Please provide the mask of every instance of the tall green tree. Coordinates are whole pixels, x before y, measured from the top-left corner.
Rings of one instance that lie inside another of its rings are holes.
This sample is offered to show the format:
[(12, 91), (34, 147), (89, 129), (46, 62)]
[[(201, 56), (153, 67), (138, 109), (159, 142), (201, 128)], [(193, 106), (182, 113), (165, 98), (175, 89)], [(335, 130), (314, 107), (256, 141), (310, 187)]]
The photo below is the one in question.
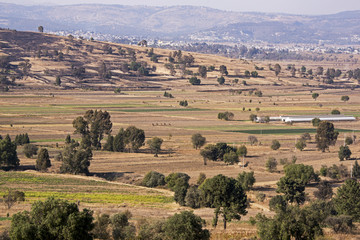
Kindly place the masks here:
[(79, 239), (86, 240), (93, 240), (90, 231), (94, 228), (92, 212), (86, 209), (81, 212), (75, 203), (70, 203), (66, 201), (50, 198), (42, 202), (43, 201), (38, 201), (32, 204), (31, 211), (23, 211), (12, 216), (10, 233), (11, 239), (17, 240), (28, 239), (53, 239), (66, 240), (64, 239), (73, 240)]
[(122, 128), (121, 127), (118, 133), (114, 138), (113, 143), (113, 150), (116, 152), (124, 152), (126, 143), (125, 134), (125, 130)]
[(137, 152), (140, 147), (144, 145), (145, 139), (145, 134), (144, 130), (136, 128), (135, 126), (129, 126), (125, 131), (125, 142), (129, 147), (132, 151)]
[(360, 165), (359, 165), (357, 160), (356, 160), (352, 170), (352, 174), (354, 178), (360, 178)]
[(285, 176), (280, 179), (277, 183), (278, 187), (276, 191), (279, 193), (283, 193), (284, 195), (284, 199), (287, 201), (291, 203), (296, 202), (297, 204), (301, 204), (305, 202), (305, 184), (299, 179), (295, 179), (291, 177), (287, 176)]
[(183, 206), (185, 206), (185, 199), (187, 192), (188, 187), (189, 189), (189, 182), (190, 176), (184, 173), (170, 173), (165, 179), (165, 181), (170, 189), (175, 192), (174, 196), (174, 200), (178, 203)]
[(360, 220), (360, 183), (358, 182), (354, 179), (349, 179), (345, 181), (345, 183), (338, 188), (336, 195), (333, 199), (334, 204), (336, 211), (340, 214), (352, 216), (355, 220)]
[(19, 166), (20, 162), (20, 161), (17, 156), (17, 150), (16, 152), (17, 147), (15, 143), (12, 142), (10, 137), (11, 136), (7, 135), (6, 136), (4, 139), (0, 140), (0, 166), (3, 167), (3, 166), (8, 167), (15, 167)]
[(36, 170), (41, 171), (46, 171), (50, 166), (51, 168), (51, 163), (48, 151), (46, 148), (42, 148), (39, 152), (36, 162), (36, 167), (35, 165)]
[(243, 190), (247, 191), (251, 189), (254, 184), (256, 180), (254, 176), (254, 172), (252, 171), (250, 172), (243, 172), (239, 174), (237, 179), (240, 183), (243, 189)]
[(300, 180), (301, 183), (305, 185), (306, 185), (313, 181), (317, 182), (319, 181), (319, 177), (315, 172), (312, 166), (308, 165), (300, 164), (289, 164), (284, 167), (285, 176), (291, 178), (295, 180)]
[(91, 146), (97, 149), (101, 149), (101, 141), (103, 138), (104, 134), (110, 134), (112, 127), (112, 123), (110, 119), (110, 115), (107, 111), (97, 110), (88, 110), (83, 117), (77, 117), (73, 122), (73, 126), (75, 129), (74, 133), (77, 133), (82, 135), (83, 140), (90, 139)]
[(206, 207), (215, 208), (215, 214), (213, 224), (215, 226), (217, 226), (219, 215), (222, 215), (223, 219), (223, 224), (225, 230), (227, 226), (227, 223), (233, 219), (239, 220), (241, 216), (247, 213), (246, 209), (247, 205), (247, 197), (244, 191), (241, 186), (240, 182), (232, 178), (230, 178), (220, 174), (212, 178), (206, 180), (200, 187), (203, 194), (204, 204)]
[(60, 172), (63, 173), (80, 174), (84, 174), (88, 175), (89, 173), (90, 160), (92, 159), (92, 154), (91, 149), (87, 148), (88, 149), (79, 148), (79, 144), (77, 142), (73, 142), (69, 144), (66, 144), (65, 148), (62, 154), (63, 158), (61, 167), (60, 168)]
[(313, 93), (312, 96), (312, 97), (315, 101), (319, 96), (319, 94), (317, 93)]
[(327, 121), (321, 121), (318, 127), (317, 128), (317, 134), (315, 135), (315, 139), (317, 146), (317, 148), (323, 152), (328, 149), (330, 145), (334, 145), (336, 142), (339, 132), (335, 131), (334, 125), (331, 123)]

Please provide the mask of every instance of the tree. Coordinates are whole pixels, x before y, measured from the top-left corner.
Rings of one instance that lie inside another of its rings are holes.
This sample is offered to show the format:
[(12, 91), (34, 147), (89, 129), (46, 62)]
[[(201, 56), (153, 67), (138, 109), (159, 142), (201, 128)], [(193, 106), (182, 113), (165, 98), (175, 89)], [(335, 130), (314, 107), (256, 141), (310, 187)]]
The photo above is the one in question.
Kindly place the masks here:
[(70, 203), (66, 201), (52, 198), (49, 198), (43, 202), (39, 201), (33, 203), (30, 212), (26, 211), (15, 214), (12, 219), (10, 233), (11, 239), (76, 239), (91, 240), (92, 238), (90, 231), (94, 228), (92, 212), (86, 209), (80, 212), (78, 206), (74, 203)]
[(217, 82), (221, 85), (223, 85), (225, 83), (225, 79), (222, 75), (220, 78), (217, 78)]
[(153, 138), (148, 140), (147, 143), (148, 144), (150, 148), (152, 153), (154, 153), (154, 156), (157, 157), (159, 152), (161, 151), (161, 146), (163, 142), (163, 139), (156, 137)]
[(234, 116), (235, 115), (231, 112), (225, 111), (227, 112), (224, 112), (218, 113), (218, 119), (222, 119), (226, 121), (232, 120)]
[(196, 149), (200, 148), (199, 149), (206, 143), (206, 138), (201, 135), (200, 133), (195, 133), (197, 134), (193, 134), (191, 138), (191, 141), (194, 148)]
[(124, 152), (125, 148), (125, 130), (122, 128), (121, 127), (118, 133), (114, 138), (113, 143), (113, 150), (116, 152)]
[(353, 217), (355, 221), (356, 220), (360, 220), (360, 183), (358, 182), (354, 179), (349, 179), (345, 181), (345, 183), (338, 188), (336, 195), (333, 199), (334, 204), (336, 211), (340, 214), (348, 215)]
[(23, 148), (23, 152), (24, 154), (27, 158), (31, 158), (32, 156), (37, 154), (38, 148), (36, 145), (30, 144), (25, 144)]
[(245, 145), (240, 146), (237, 150), (237, 154), (242, 157), (245, 157), (246, 156), (248, 152), (247, 153), (247, 149)]
[(271, 157), (270, 156), (265, 165), (265, 166), (267, 170), (267, 171), (272, 172), (274, 172), (277, 168), (277, 160), (275, 158)]
[(56, 76), (55, 85), (57, 86), (61, 86), (61, 82), (62, 84), (60, 76)]
[(231, 151), (229, 152), (224, 154), (223, 159), (224, 157), (224, 162), (228, 164), (232, 165), (239, 162), (239, 158), (237, 154), (235, 153), (237, 152)]
[(304, 140), (300, 140), (296, 142), (295, 146), (298, 150), (303, 151), (303, 150), (306, 146), (306, 142)]
[(36, 162), (36, 167), (35, 165), (36, 170), (41, 171), (46, 171), (51, 165), (49, 154), (47, 149), (46, 148), (42, 148), (39, 153)]
[(43, 33), (44, 29), (43, 26), (38, 26), (38, 31), (41, 33)]
[(320, 124), (321, 120), (319, 118), (316, 118), (312, 119), (312, 124), (314, 127), (318, 127)]
[(252, 71), (251, 74), (252, 77), (257, 78), (259, 76), (257, 71)]
[(189, 79), (189, 83), (193, 85), (200, 85), (201, 84), (201, 80), (196, 77), (192, 77)]
[(309, 133), (303, 133), (301, 136), (301, 140), (307, 141), (311, 141), (311, 137)]
[(111, 79), (112, 74), (111, 73), (111, 72), (107, 67), (105, 63), (106, 62), (101, 62), (98, 69), (98, 74), (101, 79)]
[(356, 160), (352, 170), (352, 174), (354, 178), (360, 178), (360, 166), (357, 161), (358, 160)]
[(164, 228), (166, 239), (181, 240), (206, 240), (210, 239), (210, 233), (207, 229), (203, 229), (204, 221), (200, 217), (196, 216), (193, 212), (187, 211), (183, 211), (180, 213), (174, 215), (167, 220), (165, 224)]
[(202, 78), (206, 78), (207, 76), (207, 70), (206, 66), (199, 66), (198, 71), (200, 75)]
[(277, 183), (278, 187), (276, 191), (279, 193), (283, 193), (284, 194), (284, 198), (285, 200), (290, 202), (291, 203), (296, 202), (297, 204), (301, 204), (305, 202), (305, 186), (300, 179), (295, 179), (291, 177), (287, 176), (285, 176), (280, 179)]
[(3, 166), (8, 167), (15, 167), (19, 166), (20, 162), (17, 156), (17, 152), (16, 151), (17, 147), (15, 143), (11, 142), (11, 139), (9, 135), (6, 135), (6, 137), (4, 139), (0, 140), (0, 166), (3, 167)]
[(251, 135), (249, 136), (248, 137), (248, 141), (250, 142), (251, 146), (252, 146), (257, 143), (258, 143), (258, 140), (255, 136)]
[(271, 149), (274, 150), (278, 150), (281, 146), (280, 142), (277, 140), (273, 140), (272, 142)]
[(312, 96), (312, 97), (315, 101), (319, 96), (319, 94), (317, 93), (313, 93)]
[(8, 189), (6, 194), (4, 195), (3, 196), (3, 202), (7, 208), (8, 210), (16, 203), (21, 201), (25, 201), (25, 193), (20, 191), (14, 191), (10, 189)]
[(251, 120), (249, 121), (255, 122), (257, 118), (257, 115), (255, 114), (250, 114), (249, 119)]
[(144, 130), (136, 128), (135, 126), (128, 126), (130, 127), (126, 128), (124, 135), (125, 135), (125, 142), (129, 147), (129, 148), (135, 152), (138, 151), (139, 148), (144, 145), (145, 139), (145, 134)]
[(200, 208), (201, 204), (201, 190), (198, 189), (198, 186), (194, 185), (189, 187), (186, 194), (185, 199), (186, 206), (190, 207), (194, 209), (196, 208)]
[(62, 173), (81, 174), (89, 174), (89, 172), (88, 168), (90, 165), (90, 161), (92, 157), (92, 153), (90, 149), (79, 149), (79, 145), (76, 141), (66, 145), (64, 150), (62, 154), (63, 155), (63, 159), (62, 164), (60, 168), (60, 172)]
[(219, 69), (222, 76), (225, 75), (227, 76), (228, 74), (227, 67), (225, 65), (221, 65)]
[(340, 161), (343, 161), (344, 159), (347, 160), (350, 158), (352, 153), (348, 146), (340, 146), (339, 150), (338, 155)]
[(254, 184), (256, 180), (254, 176), (254, 172), (252, 171), (250, 172), (243, 172), (238, 175), (237, 181), (239, 181), (244, 191), (247, 191), (251, 189)]
[(113, 215), (110, 219), (111, 220), (112, 232), (112, 236), (114, 240), (133, 239), (135, 239), (135, 233), (136, 229), (133, 225), (129, 223), (129, 219), (133, 216), (132, 215), (129, 211), (127, 211)]
[(327, 225), (331, 226), (331, 227), (335, 233), (341, 233), (339, 232), (346, 233), (350, 233), (351, 231), (354, 227), (353, 220), (351, 216), (341, 215), (339, 216), (329, 216), (325, 221)]
[(284, 167), (285, 176), (291, 178), (295, 180), (299, 180), (302, 184), (306, 185), (313, 181), (317, 182), (319, 181), (319, 177), (318, 176), (315, 172), (312, 166), (301, 164), (289, 164)]
[(182, 206), (185, 206), (185, 199), (187, 191), (189, 187), (189, 183), (188, 183), (190, 178), (187, 174), (183, 173), (172, 173), (165, 178), (165, 181), (170, 189), (175, 192), (174, 196), (174, 200)]
[(179, 102), (179, 105), (185, 107), (189, 106), (188, 105), (188, 104), (187, 100), (183, 100)]
[(330, 182), (326, 181), (321, 181), (317, 187), (319, 189), (316, 191), (314, 191), (314, 196), (319, 199), (322, 200), (326, 200), (331, 199), (332, 195), (333, 197), (333, 192), (332, 187)]
[(320, 67), (317, 67), (316, 71), (316, 75), (323, 75), (323, 71), (324, 71), (323, 67), (319, 66)]
[(350, 145), (353, 144), (353, 138), (349, 136), (348, 135), (345, 139), (345, 143), (346, 145)]
[(341, 101), (345, 101), (343, 102), (349, 101), (350, 97), (349, 99), (349, 96), (342, 96), (341, 99)]
[(88, 137), (90, 141), (90, 146), (86, 146), (88, 147), (92, 146), (96, 149), (101, 149), (101, 142), (104, 134), (111, 134), (112, 123), (110, 119), (110, 115), (107, 111), (97, 110), (88, 110), (83, 117), (77, 117), (73, 122), (73, 126), (75, 129), (74, 133), (78, 133), (82, 135), (82, 141), (86, 140)]
[(338, 136), (339, 134), (336, 130), (335, 132), (334, 126), (333, 124), (327, 121), (321, 121), (318, 127), (317, 128), (317, 133), (315, 136), (315, 140), (317, 144), (317, 148), (323, 152), (325, 152), (326, 149), (329, 149), (329, 146), (335, 144)]
[(279, 64), (275, 64), (274, 69), (276, 77), (277, 76), (278, 76), (281, 71), (281, 66)]
[(309, 207), (301, 208), (298, 206), (288, 206), (283, 210), (277, 211), (277, 214), (273, 218), (269, 218), (264, 215), (260, 214), (256, 215), (256, 221), (258, 232), (260, 239), (272, 239), (276, 240), (285, 239), (293, 239), (298, 240), (305, 239), (314, 240), (318, 236), (323, 234), (321, 227), (321, 222), (317, 215), (312, 213), (315, 212)]
[(334, 115), (340, 115), (341, 114), (339, 110), (335, 109), (331, 111), (331, 114)]
[(269, 206), (270, 210), (275, 211), (285, 211), (287, 206), (287, 202), (282, 195), (277, 195), (273, 197), (272, 197), (270, 201), (269, 202)]
[(247, 205), (247, 197), (244, 191), (241, 186), (240, 182), (232, 178), (230, 178), (220, 174), (212, 178), (206, 180), (200, 187), (203, 193), (204, 203), (206, 207), (215, 208), (215, 214), (213, 222), (213, 226), (217, 226), (219, 215), (222, 215), (223, 219), (224, 229), (226, 229), (227, 223), (233, 219), (240, 220), (241, 216), (247, 213), (246, 209)]
[(161, 186), (165, 185), (165, 177), (163, 174), (153, 171), (151, 171), (147, 173), (142, 181), (142, 185), (153, 188), (154, 187)]
[(94, 238), (98, 239), (102, 239), (106, 240), (110, 239), (109, 227), (111, 222), (110, 220), (110, 216), (107, 214), (98, 214), (96, 217), (94, 224), (94, 227), (92, 231)]
[(112, 151), (110, 152), (114, 151), (114, 137), (110, 134), (109, 134), (105, 144), (104, 143), (103, 150), (108, 151)]

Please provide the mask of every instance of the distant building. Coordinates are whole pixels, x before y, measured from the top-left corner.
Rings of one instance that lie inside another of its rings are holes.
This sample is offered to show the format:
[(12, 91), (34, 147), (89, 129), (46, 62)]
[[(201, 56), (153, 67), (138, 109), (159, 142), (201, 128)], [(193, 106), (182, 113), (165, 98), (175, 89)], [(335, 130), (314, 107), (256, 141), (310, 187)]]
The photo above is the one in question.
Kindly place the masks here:
[[(279, 121), (287, 123), (300, 122), (311, 122), (314, 118), (318, 118), (322, 121), (356, 121), (356, 118), (352, 116), (338, 115), (300, 115), (296, 116), (286, 116), (274, 117), (270, 117), (270, 121)], [(262, 117), (257, 117), (255, 121), (258, 122), (264, 122)]]

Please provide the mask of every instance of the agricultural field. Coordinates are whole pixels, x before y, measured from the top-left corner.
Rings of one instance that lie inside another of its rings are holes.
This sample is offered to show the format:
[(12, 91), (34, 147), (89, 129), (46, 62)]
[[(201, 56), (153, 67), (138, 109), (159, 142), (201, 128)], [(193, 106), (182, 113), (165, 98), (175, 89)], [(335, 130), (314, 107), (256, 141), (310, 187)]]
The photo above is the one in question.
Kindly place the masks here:
[[(251, 203), (247, 215), (230, 223), (226, 232), (212, 227), (213, 209), (203, 208), (197, 209), (193, 212), (205, 219), (214, 239), (227, 239), (256, 236), (256, 227), (249, 223), (250, 218), (260, 213), (270, 216), (274, 215), (268, 205), (270, 198), (276, 195), (277, 182), (284, 174), (283, 165), (279, 164), (275, 172), (267, 172), (265, 162), (271, 157), (291, 161), (295, 156), (296, 162), (313, 166), (316, 172), (324, 165), (342, 164), (350, 170), (356, 159), (360, 159), (360, 122), (334, 122), (335, 128), (340, 132), (336, 144), (324, 153), (316, 149), (315, 139), (316, 129), (311, 123), (295, 123), (291, 125), (279, 122), (255, 123), (250, 121), (250, 115), (264, 116), (329, 114), (334, 108), (346, 115), (360, 116), (360, 89), (355, 81), (337, 78), (335, 87), (324, 87), (320, 80), (289, 76), (285, 69), (288, 63), (280, 63), (284, 70), (277, 76), (267, 68), (269, 63), (229, 59), (216, 56), (194, 54), (196, 66), (202, 65), (218, 67), (223, 64), (227, 66), (229, 74), (224, 85), (219, 85), (216, 80), (220, 75), (219, 71), (209, 72), (198, 87), (189, 84), (188, 79), (170, 75), (163, 66), (170, 51), (161, 49), (154, 50), (163, 56), (156, 65), (156, 73), (147, 79), (133, 80), (132, 76), (116, 75), (111, 79), (112, 83), (95, 82), (97, 76), (91, 75), (91, 81), (78, 83), (66, 75), (63, 87), (54, 87), (54, 77), (44, 76), (35, 81), (45, 68), (56, 71), (68, 64), (29, 57), (34, 73), (26, 79), (19, 79), (19, 87), (11, 87), (9, 91), (0, 93), (0, 133), (3, 137), (8, 133), (13, 140), (17, 134), (28, 133), (31, 143), (49, 150), (52, 165), (45, 174), (35, 171), (36, 157), (26, 158), (20, 145), (17, 150), (20, 165), (17, 171), (0, 171), (0, 195), (5, 194), (8, 188), (25, 192), (26, 200), (8, 210), (1, 206), (0, 217), (0, 231), (9, 226), (11, 215), (22, 210), (29, 210), (32, 202), (52, 196), (71, 201), (79, 201), (81, 209), (86, 207), (100, 213), (113, 213), (129, 209), (132, 213), (134, 222), (144, 218), (161, 219), (188, 208), (176, 204), (171, 191), (164, 188), (147, 188), (138, 185), (148, 171), (156, 171), (167, 175), (174, 172), (182, 172), (190, 175), (190, 184), (195, 184), (200, 173), (205, 173), (208, 178), (221, 174), (236, 178), (239, 173), (254, 171), (256, 182), (253, 189), (247, 193)], [(116, 135), (120, 128), (135, 126), (145, 131), (146, 140), (156, 137), (163, 138), (162, 150), (157, 158), (150, 151), (148, 145), (142, 146), (138, 153), (94, 151), (89, 170), (91, 176), (60, 174), (60, 162), (55, 160), (55, 156), (64, 149), (66, 136), (70, 134), (73, 139), (80, 140), (81, 136), (74, 133), (73, 120), (90, 109), (107, 111), (111, 116), (112, 134)], [(221, 161), (208, 161), (206, 166), (198, 148), (194, 150), (190, 137), (195, 133), (199, 133), (206, 138), (207, 145), (222, 142), (234, 147), (247, 146), (248, 154), (243, 161), (246, 167), (241, 164), (229, 165)], [(356, 136), (354, 144), (350, 145), (352, 155), (350, 160), (339, 162), (338, 149), (349, 136)], [(77, 48), (84, 52), (78, 41), (43, 35), (50, 39), (60, 38), (49, 45), (59, 42), (73, 46), (68, 55), (79, 61), (85, 56), (74, 52)], [(87, 54), (89, 60), (99, 58), (114, 61), (115, 57), (98, 53), (102, 43), (90, 42), (95, 47), (95, 51)], [(246, 78), (237, 72), (254, 70), (256, 66), (264, 66), (266, 70), (260, 71), (262, 78)], [(311, 139), (303, 151), (296, 149), (295, 144), (303, 133), (310, 133)], [(333, 237), (327, 239), (351, 239), (352, 235), (333, 234), (330, 229), (325, 229), (325, 235)], [(218, 120), (218, 112), (232, 112), (235, 117), (229, 121)], [(146, 60), (145, 48), (133, 46), (142, 60)], [(311, 185), (305, 189), (309, 199), (314, 199), (313, 193), (316, 187)], [(298, 66), (304, 65), (315, 68), (321, 63), (292, 62)], [(280, 150), (271, 150), (272, 140), (278, 140), (281, 145)], [(250, 135), (256, 136), (258, 143), (251, 146), (248, 139)], [(263, 192), (266, 196), (264, 201), (259, 201), (255, 196)], [(178, 104), (183, 100), (187, 100), (189, 106), (183, 107)], [(262, 96), (254, 96), (254, 90), (261, 90)], [(340, 186), (342, 180), (332, 182), (334, 187)], [(343, 95), (349, 96), (349, 101), (340, 100)], [(311, 97), (315, 92), (320, 94), (316, 100)], [(163, 97), (166, 90), (173, 98)], [(131, 82), (131, 89), (126, 88), (127, 82)], [(239, 77), (239, 83), (231, 81)], [(194, 73), (198, 67), (191, 67)], [(120, 87), (120, 92), (113, 91)]]

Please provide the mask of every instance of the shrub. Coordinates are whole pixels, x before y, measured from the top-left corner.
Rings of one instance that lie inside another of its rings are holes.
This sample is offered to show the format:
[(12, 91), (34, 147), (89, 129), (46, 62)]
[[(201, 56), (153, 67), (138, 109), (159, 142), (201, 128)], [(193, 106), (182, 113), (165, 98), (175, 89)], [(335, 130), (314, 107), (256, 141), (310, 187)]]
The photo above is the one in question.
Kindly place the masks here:
[(271, 149), (274, 150), (278, 150), (281, 146), (280, 142), (277, 140), (273, 140), (272, 142)]
[(165, 185), (165, 176), (162, 174), (155, 171), (149, 171), (145, 176), (142, 182), (142, 185), (153, 188), (158, 186), (162, 186)]
[(264, 201), (266, 197), (267, 196), (263, 193), (259, 192), (260, 193), (256, 193), (256, 199), (260, 202), (264, 202)]
[(37, 154), (38, 148), (36, 145), (30, 144), (25, 144), (23, 148), (23, 151), (24, 155), (28, 158), (30, 158)]
[(200, 85), (201, 84), (201, 80), (196, 77), (192, 77), (189, 79), (189, 83), (193, 85)]
[(269, 158), (266, 163), (265, 168), (266, 166), (267, 171), (272, 172), (276, 171), (277, 167), (277, 160), (273, 157), (269, 157)]
[(232, 165), (239, 162), (239, 158), (237, 154), (235, 152), (231, 151), (232, 152), (225, 153), (223, 157), (224, 158), (224, 162), (228, 164)]

